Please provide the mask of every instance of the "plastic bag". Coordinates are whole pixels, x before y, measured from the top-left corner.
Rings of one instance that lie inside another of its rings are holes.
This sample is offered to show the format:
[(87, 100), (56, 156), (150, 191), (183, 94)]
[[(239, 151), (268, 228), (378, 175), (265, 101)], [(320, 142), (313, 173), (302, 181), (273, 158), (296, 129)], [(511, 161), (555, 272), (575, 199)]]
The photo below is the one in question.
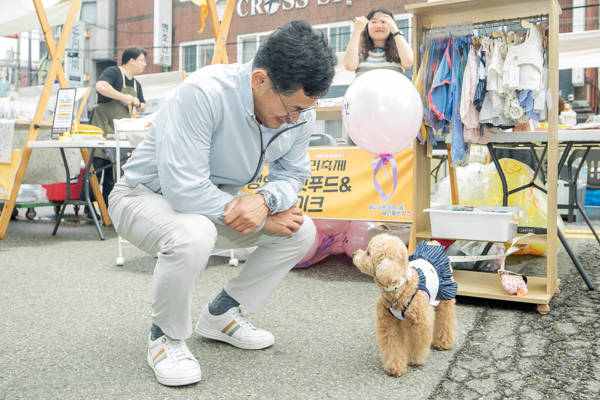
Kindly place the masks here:
[[(457, 184), (460, 202), (461, 205), (488, 205), (486, 195), (482, 188), (489, 187), (489, 177), (481, 174), (483, 165), (479, 163), (472, 163), (465, 167), (456, 168), (457, 178)], [(452, 205), (450, 178), (448, 176), (432, 187), (431, 206)]]
[(596, 115), (594, 115), (589, 117), (586, 121), (585, 123), (600, 123), (600, 114)]
[(30, 186), (34, 186), (33, 195), (34, 201), (38, 203), (44, 203), (49, 201), (47, 196), (47, 192), (45, 188), (41, 185), (32, 185)]
[[(467, 241), (456, 241), (445, 250), (445, 254), (448, 256), (478, 256), (482, 254), (487, 242)], [(458, 270), (472, 270), (478, 264), (476, 271), (481, 271), (492, 272), (501, 268), (504, 259), (499, 259), (495, 260), (487, 260), (463, 262), (452, 262), (452, 268)], [(494, 255), (505, 254), (505, 248), (503, 243), (494, 243), (486, 255)]]
[[(456, 168), (460, 205), (485, 206), (503, 206), (503, 197), (502, 184), (494, 163), (484, 165), (475, 163), (463, 168)], [(522, 207), (523, 209), (520, 214), (519, 227), (547, 228), (547, 195), (538, 189), (531, 187), (508, 196), (508, 207)], [(531, 181), (534, 172), (526, 165), (516, 160), (506, 158), (499, 161), (507, 182), (507, 192), (525, 185)], [(450, 180), (448, 176), (434, 187), (435, 193), (432, 197), (432, 206), (452, 204), (450, 184)], [(547, 246), (530, 246), (541, 253), (545, 253)], [(559, 227), (564, 233), (564, 224), (559, 215), (557, 221)], [(540, 187), (544, 187), (543, 183), (537, 178), (535, 183)]]

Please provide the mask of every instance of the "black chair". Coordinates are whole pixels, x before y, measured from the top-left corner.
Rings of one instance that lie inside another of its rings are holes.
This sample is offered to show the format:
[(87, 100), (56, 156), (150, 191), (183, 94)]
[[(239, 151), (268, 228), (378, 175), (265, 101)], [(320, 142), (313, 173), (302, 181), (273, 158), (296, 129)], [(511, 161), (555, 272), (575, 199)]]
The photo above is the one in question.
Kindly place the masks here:
[(587, 179), (587, 188), (594, 190), (600, 190), (600, 150), (590, 150), (586, 161), (587, 163), (588, 174)]
[(568, 222), (573, 222), (574, 218), (575, 196), (577, 195), (576, 190), (576, 183), (574, 177), (577, 168), (580, 164), (574, 165), (575, 161), (582, 158), (585, 152), (585, 149), (578, 149), (572, 151), (567, 160), (566, 164), (563, 168), (558, 178), (567, 182), (569, 191), (568, 216)]

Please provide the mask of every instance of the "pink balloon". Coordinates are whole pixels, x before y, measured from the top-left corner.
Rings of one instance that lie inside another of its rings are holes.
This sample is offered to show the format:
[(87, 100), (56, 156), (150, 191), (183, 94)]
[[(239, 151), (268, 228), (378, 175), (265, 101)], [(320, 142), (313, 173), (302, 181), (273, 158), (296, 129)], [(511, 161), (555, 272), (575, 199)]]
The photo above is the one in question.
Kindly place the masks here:
[(298, 263), (298, 265), (302, 264), (310, 260), (315, 254), (319, 246), (320, 242), (322, 238), (318, 230), (317, 230), (314, 241), (309, 250), (306, 254)]
[(342, 234), (335, 236), (335, 238), (333, 244), (331, 245), (329, 249), (329, 253), (332, 255), (337, 255), (346, 253), (345, 252), (343, 246), (343, 244), (346, 239), (346, 234)]
[(347, 229), (350, 224), (350, 220), (344, 220), (322, 219), (313, 219), (314, 224), (317, 228), (317, 230), (323, 233), (327, 236), (335, 236), (346, 232)]
[(361, 222), (353, 221), (348, 229), (343, 245), (343, 248), (345, 252), (349, 257), (353, 257), (354, 252), (360, 249), (362, 250), (366, 250), (368, 242), (369, 231), (374, 228), (378, 226), (376, 223), (370, 222)]
[(419, 132), (423, 118), (423, 104), (419, 93), (411, 81), (399, 72), (380, 69), (365, 73), (358, 78), (350, 85), (345, 94), (342, 109), (342, 118), (344, 126), (352, 140), (362, 149), (375, 155), (396, 154), (411, 144)]

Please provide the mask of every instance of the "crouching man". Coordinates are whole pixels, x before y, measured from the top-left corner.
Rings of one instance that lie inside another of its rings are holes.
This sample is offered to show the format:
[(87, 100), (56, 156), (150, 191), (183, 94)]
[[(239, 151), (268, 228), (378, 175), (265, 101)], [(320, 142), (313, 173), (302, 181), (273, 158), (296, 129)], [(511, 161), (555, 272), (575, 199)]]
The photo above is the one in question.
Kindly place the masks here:
[[(125, 176), (116, 185), (109, 199), (109, 213), (118, 233), (134, 245), (158, 259), (154, 271), (152, 289), (152, 322), (147, 361), (161, 384), (172, 386), (185, 385), (200, 381), (201, 373), (198, 363), (184, 342), (192, 335), (191, 308), (193, 293), (213, 249), (258, 247), (249, 257), (237, 275), (229, 280), (213, 301), (205, 306), (195, 327), (196, 332), (205, 337), (226, 342), (241, 349), (261, 349), (272, 345), (275, 339), (271, 333), (253, 327), (240, 312), (240, 304), (253, 313), (261, 309), (292, 267), (302, 258), (312, 245), (316, 232), (313, 222), (295, 207), (302, 182), (312, 176), (307, 150), (314, 123), (316, 100), (328, 91), (333, 79), (336, 57), (325, 36), (305, 21), (294, 21), (274, 31), (261, 45), (253, 61), (246, 64), (214, 65), (203, 68), (190, 75), (170, 98), (166, 99), (146, 137), (123, 168)], [(241, 188), (258, 178), (266, 161), (269, 168), (268, 182), (252, 195), (238, 195)]]

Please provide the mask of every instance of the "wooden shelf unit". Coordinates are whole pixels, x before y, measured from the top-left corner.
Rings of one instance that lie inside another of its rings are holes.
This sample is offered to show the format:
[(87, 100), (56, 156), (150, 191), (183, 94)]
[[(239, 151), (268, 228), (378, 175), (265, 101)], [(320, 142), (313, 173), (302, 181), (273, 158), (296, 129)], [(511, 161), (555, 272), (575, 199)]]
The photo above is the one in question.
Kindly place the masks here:
[[(538, 234), (527, 238), (519, 240), (518, 244), (524, 244), (546, 246), (547, 244), (547, 235)], [(421, 231), (417, 232), (416, 236), (418, 240), (417, 239), (417, 244), (421, 240), (429, 240), (433, 237), (431, 229)], [(519, 238), (525, 236), (524, 234), (517, 234), (516, 237)], [(442, 239), (447, 239), (452, 240), (453, 238), (436, 237)], [(483, 242), (487, 242), (488, 241), (480, 240)]]
[[(528, 18), (533, 16), (548, 15), (549, 43), (548, 53), (549, 85), (554, 106), (548, 113), (549, 118), (548, 143), (548, 234), (526, 239), (522, 242), (547, 246), (547, 260), (546, 277), (528, 277), (529, 294), (524, 299), (506, 293), (500, 284), (500, 277), (496, 274), (467, 271), (454, 271), (455, 280), (458, 284), (458, 295), (532, 303), (540, 305), (547, 305), (557, 290), (559, 283), (557, 276), (557, 177), (558, 155), (558, 49), (559, 17), (562, 11), (557, 0), (446, 0), (439, 2), (414, 4), (405, 6), (406, 11), (413, 14), (413, 39), (414, 65), (420, 69), (421, 57), (420, 46), (423, 42), (423, 29), (429, 29), (434, 25), (444, 25), (463, 22), (483, 23), (488, 21), (513, 20)], [(413, 182), (413, 223), (411, 231), (410, 248), (414, 249), (418, 241), (431, 238), (430, 215), (423, 210), (430, 207), (430, 182), (429, 175), (431, 159), (427, 157), (427, 148), (415, 141), (413, 163), (414, 177)]]
[(316, 120), (341, 120), (341, 104), (327, 107), (318, 107), (315, 109), (316, 113)]

